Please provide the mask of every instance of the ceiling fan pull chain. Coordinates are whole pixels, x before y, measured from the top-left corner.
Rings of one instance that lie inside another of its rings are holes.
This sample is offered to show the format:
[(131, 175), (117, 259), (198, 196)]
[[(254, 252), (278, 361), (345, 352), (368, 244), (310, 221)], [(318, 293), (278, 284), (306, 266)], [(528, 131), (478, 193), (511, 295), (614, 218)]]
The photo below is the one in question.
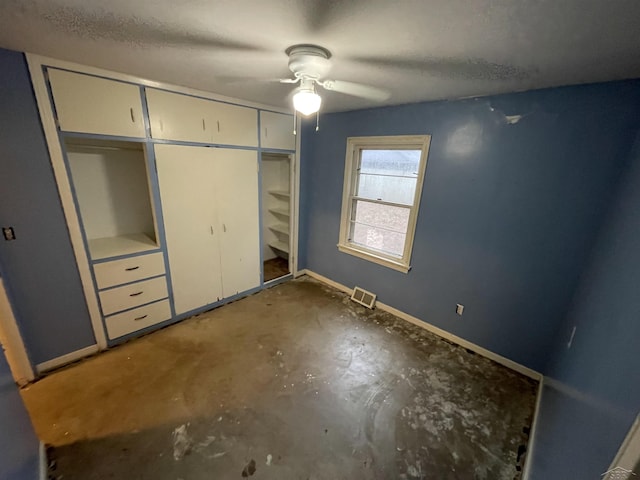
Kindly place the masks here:
[(297, 122), (297, 110), (294, 109), (293, 124), (293, 135), (296, 136), (297, 136), (297, 128), (296, 130)]

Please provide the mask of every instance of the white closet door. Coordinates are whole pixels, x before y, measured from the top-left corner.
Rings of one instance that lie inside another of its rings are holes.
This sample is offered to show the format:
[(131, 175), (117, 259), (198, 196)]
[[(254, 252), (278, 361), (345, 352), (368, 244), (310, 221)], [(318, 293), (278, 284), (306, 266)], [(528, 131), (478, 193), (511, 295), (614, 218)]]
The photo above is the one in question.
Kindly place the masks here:
[(258, 286), (260, 282), (259, 204), (258, 189), (258, 161), (256, 152), (231, 149), (215, 149), (217, 172), (217, 183), (218, 213), (221, 230), (221, 258), (223, 293), (225, 298)]
[(140, 92), (140, 88), (136, 85), (96, 77), (88, 75), (53, 69), (49, 69), (48, 73), (57, 115), (61, 130), (66, 131), (133, 137), (146, 137)]
[(214, 302), (223, 297), (222, 292), (219, 243), (218, 237), (221, 233), (218, 229), (215, 189), (216, 165), (211, 149), (203, 147), (168, 145), (155, 145), (155, 151), (171, 278), (176, 314), (184, 313)]

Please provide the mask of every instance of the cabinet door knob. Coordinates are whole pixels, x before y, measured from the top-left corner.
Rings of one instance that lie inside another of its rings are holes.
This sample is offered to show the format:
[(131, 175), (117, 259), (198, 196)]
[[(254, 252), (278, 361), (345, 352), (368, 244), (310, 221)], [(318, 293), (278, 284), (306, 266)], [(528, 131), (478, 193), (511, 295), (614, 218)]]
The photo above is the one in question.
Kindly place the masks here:
[(139, 317), (134, 318), (134, 321), (139, 321), (144, 319), (147, 318), (148, 315), (144, 315)]
[(134, 266), (136, 267), (130, 267), (125, 269), (125, 271), (132, 271), (136, 270), (140, 268), (139, 266)]
[(134, 115), (133, 108), (130, 108), (130, 114), (132, 123), (135, 123), (135, 119)]
[(140, 292), (133, 293), (129, 295), (131, 297), (138, 296), (142, 294), (144, 292), (142, 291), (138, 291)]

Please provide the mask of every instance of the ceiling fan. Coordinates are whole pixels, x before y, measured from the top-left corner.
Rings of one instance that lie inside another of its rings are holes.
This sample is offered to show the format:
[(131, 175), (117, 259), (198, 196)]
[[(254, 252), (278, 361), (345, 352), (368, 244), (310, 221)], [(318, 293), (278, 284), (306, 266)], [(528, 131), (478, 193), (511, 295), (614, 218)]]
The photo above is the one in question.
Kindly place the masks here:
[(285, 52), (289, 56), (288, 66), (295, 78), (281, 79), (279, 83), (300, 84), (294, 91), (293, 98), (294, 109), (302, 115), (310, 115), (319, 111), (323, 98), (318, 94), (317, 87), (321, 87), (328, 90), (377, 101), (385, 101), (390, 95), (388, 91), (374, 87), (352, 82), (325, 79), (331, 68), (331, 55), (330, 51), (320, 46), (308, 44), (298, 44), (287, 48)]

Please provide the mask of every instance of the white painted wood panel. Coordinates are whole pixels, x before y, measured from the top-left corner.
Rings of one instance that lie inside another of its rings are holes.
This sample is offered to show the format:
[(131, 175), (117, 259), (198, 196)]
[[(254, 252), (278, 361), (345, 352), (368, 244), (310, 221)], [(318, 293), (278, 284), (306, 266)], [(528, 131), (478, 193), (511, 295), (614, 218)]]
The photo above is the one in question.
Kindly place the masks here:
[(141, 233), (139, 234), (129, 234), (88, 240), (89, 253), (92, 260), (99, 260), (124, 255), (128, 255), (158, 249), (158, 243), (146, 234)]
[(152, 138), (171, 140), (207, 143), (212, 142), (215, 125), (210, 110), (211, 101), (185, 95), (155, 89), (145, 88), (149, 115)]
[(291, 150), (295, 150), (296, 137), (293, 133), (294, 128), (293, 121), (293, 116), (289, 115), (264, 111), (260, 111), (261, 131), (261, 147), (265, 148)]
[(217, 149), (213, 151), (216, 159), (217, 173), (216, 187), (220, 225), (222, 232), (220, 238), (221, 262), (223, 293), (225, 298), (256, 287), (260, 284), (259, 201), (258, 190), (258, 160), (256, 151)]
[(218, 243), (218, 225), (216, 208), (215, 185), (216, 175), (215, 160), (210, 153), (215, 150), (204, 147), (169, 145), (156, 145), (155, 150), (168, 254), (176, 313), (181, 314), (215, 302), (222, 297), (220, 258)]
[(213, 143), (231, 145), (258, 147), (258, 123), (257, 110), (250, 108), (218, 102), (209, 102), (210, 113), (213, 121), (212, 125), (213, 131)]
[(114, 142), (105, 145), (67, 144), (67, 155), (77, 201), (79, 205), (85, 233), (89, 240), (139, 233), (145, 233), (155, 237), (155, 232), (144, 151), (141, 146), (132, 142)]
[(105, 319), (105, 323), (109, 339), (111, 340), (156, 324), (162, 322), (171, 318), (171, 312), (169, 300), (164, 300), (108, 317)]
[(144, 255), (102, 263), (94, 265), (94, 270), (97, 286), (102, 289), (165, 274), (165, 267), (163, 254), (159, 252), (154, 254)]
[(168, 296), (166, 277), (163, 276), (107, 290), (100, 291), (99, 295), (103, 313), (106, 317), (114, 313), (165, 298)]
[(75, 73), (49, 68), (48, 73), (60, 128), (64, 131), (79, 132), (142, 138), (146, 136), (140, 93), (140, 87), (131, 84)]

